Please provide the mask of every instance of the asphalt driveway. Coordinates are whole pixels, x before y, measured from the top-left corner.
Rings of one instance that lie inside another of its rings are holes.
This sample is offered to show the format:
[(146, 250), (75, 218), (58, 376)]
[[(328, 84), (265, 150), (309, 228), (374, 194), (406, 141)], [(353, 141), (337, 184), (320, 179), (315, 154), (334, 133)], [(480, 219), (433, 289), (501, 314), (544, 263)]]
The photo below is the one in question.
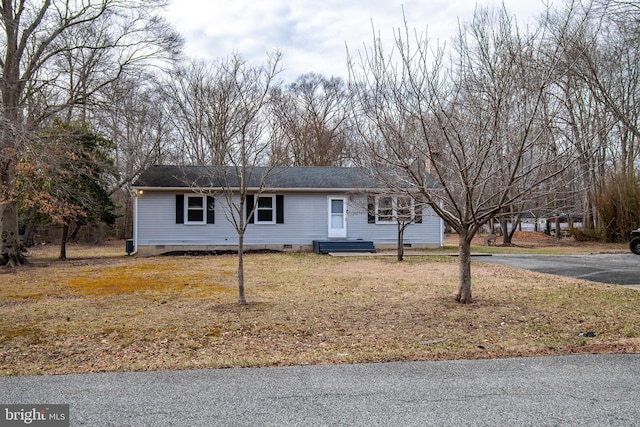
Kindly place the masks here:
[(608, 284), (631, 286), (640, 286), (640, 256), (630, 253), (575, 255), (545, 255), (511, 254), (499, 254), (474, 258), (477, 261), (492, 263), (544, 273), (570, 277)]

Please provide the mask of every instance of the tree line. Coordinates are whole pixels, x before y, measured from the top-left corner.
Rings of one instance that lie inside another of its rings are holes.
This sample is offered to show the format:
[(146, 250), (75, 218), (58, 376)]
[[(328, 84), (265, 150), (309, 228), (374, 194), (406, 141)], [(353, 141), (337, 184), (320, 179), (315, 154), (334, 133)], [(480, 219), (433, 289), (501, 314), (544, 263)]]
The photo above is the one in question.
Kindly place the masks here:
[[(194, 60), (181, 55), (182, 39), (157, 13), (164, 1), (89, 0), (84, 2), (32, 1), (2, 1), (0, 51), (2, 106), (0, 121), (0, 262), (11, 265), (23, 263), (19, 225), (46, 222), (60, 225), (67, 235), (83, 223), (120, 220), (119, 237), (127, 237), (131, 227), (131, 182), (149, 165), (162, 163), (239, 166), (363, 166), (373, 170), (391, 167), (404, 171), (383, 184), (397, 194), (416, 187), (411, 196), (431, 206), (460, 237), (462, 259), (467, 259), (470, 242), (483, 225), (495, 221), (517, 223), (523, 214), (581, 216), (584, 226), (580, 237), (619, 240), (640, 224), (640, 191), (636, 169), (638, 154), (640, 3), (618, 0), (568, 0), (545, 11), (537, 20), (524, 26), (505, 8), (477, 8), (471, 22), (461, 22), (449, 42), (435, 45), (425, 30), (399, 25), (390, 42), (378, 35), (387, 29), (373, 28), (372, 38), (361, 51), (347, 50), (346, 79), (307, 73), (288, 83), (281, 81), (282, 53), (272, 51), (261, 64), (249, 63), (240, 53), (213, 61)], [(461, 268), (461, 301), (471, 300), (469, 263), (464, 261)], [(436, 193), (426, 184), (427, 173), (443, 185)]]

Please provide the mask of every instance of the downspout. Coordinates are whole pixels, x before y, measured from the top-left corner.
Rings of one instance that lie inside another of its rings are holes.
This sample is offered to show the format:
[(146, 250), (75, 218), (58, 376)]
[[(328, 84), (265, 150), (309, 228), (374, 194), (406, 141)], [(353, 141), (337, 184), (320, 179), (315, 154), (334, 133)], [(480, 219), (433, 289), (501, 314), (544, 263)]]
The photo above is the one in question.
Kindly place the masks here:
[[(440, 247), (444, 249), (445, 241), (445, 234), (446, 228), (444, 222), (442, 218), (438, 216), (440, 224)], [(443, 204), (442, 200), (439, 201), (439, 205), (442, 209)]]
[(133, 251), (128, 256), (133, 256), (137, 254), (138, 250), (138, 190), (134, 190), (133, 193), (133, 236), (132, 234), (133, 242)]

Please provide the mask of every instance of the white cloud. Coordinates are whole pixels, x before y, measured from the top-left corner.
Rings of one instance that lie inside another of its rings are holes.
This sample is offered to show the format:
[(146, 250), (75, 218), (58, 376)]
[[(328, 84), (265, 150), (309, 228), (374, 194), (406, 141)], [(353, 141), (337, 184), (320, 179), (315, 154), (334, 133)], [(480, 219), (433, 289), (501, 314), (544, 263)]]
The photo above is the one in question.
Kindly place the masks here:
[[(346, 77), (346, 45), (353, 51), (361, 50), (364, 44), (369, 45), (372, 38), (372, 26), (385, 37), (391, 37), (393, 29), (402, 26), (403, 7), (409, 26), (421, 29), (427, 28), (431, 40), (445, 41), (455, 33), (459, 17), (463, 22), (470, 19), (477, 4), (472, 0), (325, 0), (321, 2), (314, 0), (229, 0), (225, 1), (197, 0), (174, 0), (166, 14), (168, 20), (186, 39), (185, 53), (190, 56), (206, 59), (216, 59), (225, 57), (233, 53), (238, 53), (254, 63), (264, 63), (268, 53), (278, 49), (283, 53), (283, 65), (286, 69), (281, 78), (288, 82), (302, 74), (309, 72)], [(516, 15), (522, 24), (528, 18), (541, 12), (544, 7), (541, 1), (504, 0), (507, 8)], [(491, 0), (480, 0), (480, 5), (501, 4)]]

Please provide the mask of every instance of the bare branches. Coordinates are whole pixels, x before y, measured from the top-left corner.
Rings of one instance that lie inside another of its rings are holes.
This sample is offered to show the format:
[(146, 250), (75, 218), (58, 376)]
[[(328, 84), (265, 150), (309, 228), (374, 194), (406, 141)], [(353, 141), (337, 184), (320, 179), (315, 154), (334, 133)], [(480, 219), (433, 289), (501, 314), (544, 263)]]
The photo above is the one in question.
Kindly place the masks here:
[[(172, 101), (172, 115), (176, 131), (181, 137), (182, 156), (185, 163), (198, 165), (206, 174), (210, 182), (215, 182), (221, 190), (215, 195), (218, 200), (216, 205), (236, 231), (238, 238), (238, 302), (245, 305), (243, 259), (244, 235), (249, 223), (260, 203), (260, 195), (273, 167), (260, 167), (270, 163), (268, 157), (271, 141), (268, 114), (270, 95), (277, 87), (276, 77), (280, 71), (280, 52), (270, 54), (264, 66), (253, 66), (238, 54), (210, 66), (203, 63), (194, 63), (178, 72), (173, 81), (167, 83), (167, 93)], [(210, 186), (194, 183), (189, 183), (196, 191), (209, 194)]]
[(268, 159), (264, 158), (268, 142), (267, 127), (270, 122), (267, 118), (267, 106), (270, 100), (268, 95), (275, 84), (275, 78), (279, 71), (280, 54), (276, 53), (269, 58), (267, 64), (262, 67), (250, 66), (242, 56), (236, 55), (212, 65), (197, 62), (176, 71), (173, 79), (166, 84), (166, 94), (172, 100), (171, 114), (175, 128), (182, 140), (183, 162), (210, 165), (266, 164)]
[[(495, 216), (504, 208), (532, 195), (571, 162), (571, 155), (550, 139), (546, 127), (554, 110), (546, 107), (556, 62), (541, 62), (543, 42), (531, 35), (521, 33), (506, 10), (477, 9), (472, 23), (461, 27), (446, 65), (443, 49), (432, 50), (425, 35), (405, 29), (396, 31), (394, 48), (388, 56), (377, 38), (361, 63), (361, 70), (351, 66), (351, 84), (358, 102), (358, 123), (363, 142), (375, 165), (391, 166), (406, 171), (412, 182), (386, 182), (390, 189), (410, 186), (420, 193), (434, 211), (459, 233), (461, 245), (461, 284), (458, 300), (469, 303), (471, 299), (468, 253), (469, 244), (482, 225)], [(440, 181), (442, 188), (437, 192), (428, 184), (427, 170)]]
[[(174, 55), (182, 40), (164, 22), (154, 16), (156, 6), (162, 5), (164, 1), (148, 0), (143, 1), (103, 0), (69, 1), (47, 0), (41, 2), (5, 0), (0, 11), (0, 72), (0, 85), (2, 122), (8, 125), (0, 129), (0, 157), (10, 159), (0, 171), (0, 186), (5, 194), (15, 193), (15, 167), (21, 156), (17, 134), (25, 132), (34, 132), (47, 126), (50, 120), (63, 112), (65, 121), (86, 119), (88, 103), (95, 102), (99, 91), (139, 65), (157, 66), (161, 61)], [(3, 236), (0, 251), (4, 262), (17, 263), (20, 259), (15, 250), (19, 245), (16, 201), (0, 202), (1, 232)]]
[(274, 142), (273, 152), (278, 156), (275, 160), (275, 164), (301, 166), (339, 166), (347, 163), (353, 157), (350, 130), (350, 111), (348, 107), (348, 90), (343, 80), (335, 77), (328, 78), (315, 74), (307, 74), (301, 76), (294, 82), (281, 91), (273, 91), (273, 112), (275, 121), (280, 131), (280, 140)]
[[(638, 102), (640, 90), (640, 76), (637, 71), (639, 58), (638, 6), (632, 3), (610, 0), (578, 1), (569, 1), (562, 7), (550, 10), (544, 23), (549, 35), (548, 44), (556, 47), (560, 64), (557, 91), (557, 103), (563, 110), (554, 126), (557, 133), (570, 144), (579, 156), (579, 170), (571, 171), (575, 179), (581, 179), (579, 186), (581, 198), (573, 202), (579, 209), (586, 211), (586, 227), (604, 227), (605, 223), (600, 216), (595, 201), (597, 194), (613, 176), (621, 180), (621, 186), (635, 177), (640, 151), (637, 146), (640, 139)], [(635, 228), (636, 224), (628, 224), (618, 231), (619, 238), (628, 234), (628, 229)]]

